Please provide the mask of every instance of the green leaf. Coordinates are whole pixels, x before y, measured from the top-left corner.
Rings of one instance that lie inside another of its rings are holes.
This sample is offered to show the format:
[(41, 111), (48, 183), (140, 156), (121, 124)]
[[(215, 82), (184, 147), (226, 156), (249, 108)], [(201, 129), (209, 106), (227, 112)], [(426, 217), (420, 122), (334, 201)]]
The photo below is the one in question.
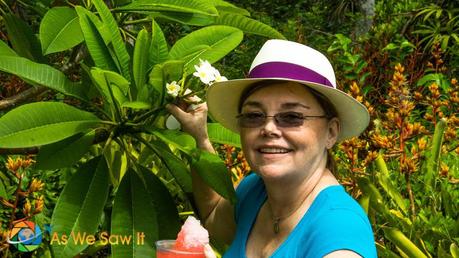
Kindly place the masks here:
[(120, 241), (116, 244), (111, 244), (111, 256), (115, 258), (140, 257), (147, 257), (152, 256), (155, 252), (155, 243), (158, 239), (158, 230), (159, 226), (157, 216), (157, 212), (150, 195), (146, 189), (144, 183), (134, 170), (129, 169), (123, 178), (116, 194), (113, 206), (111, 222), (111, 235), (116, 235), (124, 238), (124, 243)]
[(45, 55), (66, 50), (76, 46), (84, 40), (82, 32), (80, 28), (78, 17), (74, 9), (67, 7), (55, 7), (50, 9), (43, 18), (40, 24), (39, 35), (43, 54)]
[(151, 109), (151, 105), (149, 103), (138, 101), (131, 102), (127, 101), (122, 104), (122, 107), (130, 108), (135, 109)]
[[(129, 89), (129, 81), (121, 75), (115, 72), (105, 70), (95, 67), (91, 68), (91, 77), (95, 83), (97, 88), (103, 97), (106, 102), (113, 103), (116, 101), (121, 105), (125, 102)], [(115, 100), (112, 100), (114, 96)], [(113, 92), (113, 97), (111, 96)]]
[(404, 199), (401, 195), (399, 189), (398, 189), (393, 185), (391, 180), (390, 177), (389, 171), (385, 162), (381, 154), (376, 159), (376, 164), (379, 170), (376, 176), (378, 180), (378, 181), (383, 188), (386, 193), (393, 199), (398, 206), (403, 212), (406, 216), (408, 213), (408, 208), (406, 203)]
[(150, 130), (149, 133), (151, 133), (156, 136), (167, 144), (169, 144), (190, 156), (192, 151), (196, 148), (196, 144), (194, 138), (188, 134), (175, 130), (159, 130), (155, 129), (157, 130)]
[(114, 51), (120, 66), (122, 75), (130, 81), (130, 71), (129, 67), (130, 63), (130, 57), (128, 53), (124, 42), (121, 37), (120, 31), (115, 19), (106, 5), (102, 0), (92, 0), (103, 22), (107, 27), (111, 34), (112, 44)]
[(57, 169), (70, 166), (76, 163), (86, 153), (87, 153), (92, 145), (95, 135), (95, 131), (93, 130), (88, 133), (80, 133), (58, 142), (48, 145), (41, 147), (38, 154), (36, 159), (37, 163), (35, 168), (43, 170), (50, 170)]
[(392, 228), (383, 228), (384, 233), (387, 239), (390, 241), (403, 251), (408, 257), (427, 258), (427, 256), (408, 238), (400, 231), (398, 229)]
[(82, 100), (86, 100), (85, 88), (79, 83), (72, 82), (60, 71), (48, 65), (36, 63), (25, 58), (14, 56), (2, 56), (0, 59), (0, 71), (2, 71), (16, 75), (32, 83), (50, 88), (66, 95), (72, 96)]
[(133, 68), (133, 73), (135, 85), (137, 90), (134, 92), (139, 92), (144, 86), (147, 80), (147, 76), (149, 57), (148, 55), (150, 46), (151, 46), (149, 34), (146, 29), (142, 29), (138, 34), (135, 45), (134, 49)]
[[(146, 101), (147, 102), (152, 103), (153, 108), (156, 108), (162, 105), (165, 97), (165, 87), (163, 69), (163, 65), (157, 63), (153, 68), (149, 75), (149, 84), (145, 86), (139, 94), (138, 100)], [(155, 96), (155, 99), (150, 97)]]
[(435, 82), (437, 85), (441, 85), (443, 83), (441, 83), (445, 76), (442, 74), (436, 73), (432, 73), (434, 74), (429, 74), (425, 75), (419, 79), (416, 85), (419, 86), (423, 86), (429, 83)]
[(453, 258), (459, 258), (459, 247), (454, 243), (453, 242), (450, 246), (450, 252)]
[(38, 62), (46, 62), (41, 53), (41, 47), (39, 42), (37, 38), (31, 30), (31, 26), (25, 23), (25, 21), (19, 18), (12, 14), (3, 15), (4, 23), (5, 24), (10, 42), (13, 48), (19, 56)]
[(91, 113), (80, 110), (72, 106), (58, 102), (38, 102), (20, 106), (0, 117), (0, 145), (4, 148), (20, 148), (50, 144), (95, 127), (102, 122), (100, 119)]
[(219, 156), (208, 152), (204, 151), (197, 150), (198, 156), (197, 158), (193, 158), (192, 165), (193, 170), (197, 172), (202, 179), (212, 188), (223, 197), (228, 200), (232, 203), (235, 203), (236, 199), (235, 191), (231, 180), (230, 175), (226, 166)]
[(95, 18), (91, 12), (80, 6), (76, 6), (75, 9), (79, 17), (80, 24), (87, 47), (90, 54), (96, 66), (104, 70), (119, 71), (119, 70), (104, 40), (103, 35), (98, 29), (98, 28), (93, 20)]
[(175, 155), (170, 151), (169, 147), (162, 142), (158, 140), (154, 140), (150, 142), (143, 140), (142, 142), (149, 148), (154, 151), (156, 155), (160, 158), (163, 163), (175, 179), (181, 188), (185, 193), (192, 193), (192, 188), (191, 175), (188, 168), (185, 165), (182, 160), (181, 160)]
[(240, 8), (228, 2), (221, 0), (213, 0), (213, 2), (220, 14), (221, 12), (221, 11), (229, 13), (232, 13), (246, 16), (250, 16), (250, 14), (246, 9)]
[(429, 188), (430, 186), (432, 191), (435, 190), (434, 186), (435, 184), (434, 179), (438, 173), (439, 168), (440, 164), (441, 148), (443, 141), (443, 136), (447, 126), (447, 123), (445, 119), (440, 119), (437, 123), (435, 129), (434, 134), (432, 138), (432, 143), (429, 149), (429, 153), (427, 159), (426, 168), (427, 170), (425, 174), (425, 186)]
[(153, 1), (149, 0), (137, 0), (128, 5), (116, 9), (116, 11), (129, 11), (134, 12), (138, 11), (145, 12), (152, 12), (167, 11), (172, 12), (193, 13), (216, 16), (218, 12), (214, 6), (210, 1), (188, 0), (157, 0)]
[(143, 177), (145, 181), (146, 189), (150, 196), (153, 202), (157, 215), (158, 225), (160, 225), (158, 229), (158, 233), (159, 239), (175, 239), (181, 227), (181, 223), (178, 214), (177, 205), (176, 207), (175, 202), (168, 189), (158, 177), (153, 174), (153, 172), (144, 167), (140, 167), (141, 172)]
[(159, 64), (167, 60), (168, 54), (168, 47), (167, 42), (163, 33), (163, 32), (157, 23), (153, 19), (152, 24), (152, 33), (151, 44), (149, 50), (149, 58), (148, 69), (152, 68), (154, 65)]
[(12, 49), (9, 47), (7, 43), (1, 40), (0, 41), (0, 56), (18, 56), (16, 52)]
[(6, 199), (8, 199), (8, 195), (4, 184), (3, 181), (0, 181), (0, 197)]
[(208, 122), (207, 127), (209, 138), (212, 142), (222, 144), (226, 144), (230, 145), (241, 148), (240, 138), (239, 134), (235, 133), (228, 129), (227, 129), (220, 124), (218, 123), (209, 123)]
[(225, 25), (230, 26), (241, 29), (242, 31), (246, 33), (258, 35), (270, 38), (281, 39), (286, 39), (282, 34), (273, 28), (263, 23), (258, 21), (239, 14), (233, 13), (222, 12), (215, 20), (215, 25)]
[[(66, 185), (63, 190), (57, 202), (52, 216), (51, 223), (52, 235), (58, 237), (58, 241), (51, 242), (56, 257), (66, 258), (74, 257), (88, 246), (87, 242), (76, 237), (85, 237), (89, 234), (96, 234), (107, 198), (109, 190), (109, 182), (108, 169), (104, 159), (98, 157), (81, 166)], [(61, 240), (64, 234), (68, 239), (67, 244), (62, 244)]]
[(195, 31), (177, 41), (171, 49), (169, 55), (169, 59), (181, 60), (185, 60), (185, 71), (189, 73), (194, 70), (194, 65), (198, 64), (200, 59), (207, 60), (211, 63), (218, 61), (239, 45), (243, 37), (242, 31), (236, 28), (226, 26), (218, 25), (216, 26), (210, 26)]
[(152, 16), (156, 19), (160, 19), (160, 18), (169, 20), (187, 25), (198, 26), (206, 26), (214, 23), (215, 19), (215, 16), (211, 16), (203, 14), (197, 13), (187, 13), (179, 12), (161, 11), (163, 12), (153, 13)]

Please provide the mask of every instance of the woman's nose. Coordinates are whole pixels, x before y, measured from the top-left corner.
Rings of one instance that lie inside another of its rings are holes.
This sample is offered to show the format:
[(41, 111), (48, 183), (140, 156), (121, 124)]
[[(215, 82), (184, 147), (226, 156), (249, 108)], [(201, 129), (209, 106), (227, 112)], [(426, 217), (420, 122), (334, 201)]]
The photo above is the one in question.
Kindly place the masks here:
[(261, 130), (260, 131), (263, 136), (276, 136), (280, 135), (280, 131), (277, 125), (274, 117), (267, 117), (265, 122), (261, 128)]

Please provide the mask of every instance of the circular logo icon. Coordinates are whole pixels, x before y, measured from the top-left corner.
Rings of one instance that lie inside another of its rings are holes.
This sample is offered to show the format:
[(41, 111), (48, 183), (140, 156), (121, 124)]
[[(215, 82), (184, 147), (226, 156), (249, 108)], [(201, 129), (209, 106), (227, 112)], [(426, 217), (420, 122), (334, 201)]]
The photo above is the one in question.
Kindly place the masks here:
[(34, 250), (38, 248), (42, 241), (42, 232), (39, 226), (32, 222), (28, 221), (22, 221), (14, 224), (14, 225), (9, 234), (8, 239), (8, 243), (9, 243), (16, 247), (19, 251), (24, 252), (29, 252)]

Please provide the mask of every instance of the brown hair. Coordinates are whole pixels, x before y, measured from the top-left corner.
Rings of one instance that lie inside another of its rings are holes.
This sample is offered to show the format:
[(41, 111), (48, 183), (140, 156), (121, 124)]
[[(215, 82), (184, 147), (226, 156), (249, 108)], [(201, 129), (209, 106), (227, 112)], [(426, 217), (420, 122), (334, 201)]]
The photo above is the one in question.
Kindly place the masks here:
[[(308, 89), (318, 102), (321, 107), (324, 111), (327, 118), (329, 120), (333, 118), (338, 118), (338, 114), (334, 105), (324, 95), (317, 91), (311, 88), (304, 85)], [(243, 104), (248, 97), (256, 91), (264, 87), (279, 83), (288, 83), (288, 81), (269, 80), (260, 81), (255, 83), (250, 87), (246, 88), (242, 93), (239, 101), (238, 108), (238, 112), (240, 113), (242, 109)], [(333, 175), (336, 171), (336, 163), (333, 156), (332, 152), (329, 150), (327, 150), (327, 159), (326, 168), (330, 170)]]

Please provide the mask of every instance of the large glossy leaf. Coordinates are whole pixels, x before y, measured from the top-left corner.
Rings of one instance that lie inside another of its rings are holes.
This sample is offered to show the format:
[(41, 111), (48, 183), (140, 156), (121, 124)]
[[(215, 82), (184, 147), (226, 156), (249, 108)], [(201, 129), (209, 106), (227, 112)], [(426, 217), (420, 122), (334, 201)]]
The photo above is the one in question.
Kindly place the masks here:
[(443, 143), (444, 133), (447, 127), (447, 123), (445, 119), (440, 119), (437, 123), (435, 129), (431, 145), (429, 149), (426, 165), (425, 182), (426, 190), (430, 191), (434, 191), (435, 182), (433, 181), (438, 174), (439, 167), (440, 165), (441, 147)]
[(389, 241), (390, 241), (399, 248), (404, 253), (409, 257), (426, 258), (428, 257), (414, 244), (414, 243), (399, 230), (395, 228), (384, 228), (384, 234)]
[(43, 62), (45, 61), (41, 53), (41, 47), (39, 42), (37, 38), (32, 31), (30, 25), (26, 24), (25, 21), (19, 18), (12, 14), (4, 14), (3, 17), (10, 41), (13, 48), (19, 56), (38, 62)]
[(42, 146), (40, 149), (36, 159), (37, 163), (35, 168), (37, 169), (48, 170), (57, 169), (70, 166), (77, 162), (85, 153), (87, 153), (92, 145), (95, 135), (95, 131), (91, 131), (88, 133), (80, 133), (58, 142), (48, 145)]
[(146, 189), (150, 195), (157, 213), (157, 218), (159, 227), (158, 232), (159, 239), (175, 239), (180, 228), (181, 224), (178, 214), (177, 205), (176, 207), (175, 202), (168, 189), (158, 177), (153, 174), (153, 172), (144, 167), (140, 167), (145, 183)]
[(194, 138), (187, 134), (180, 131), (172, 130), (150, 130), (149, 132), (151, 133), (166, 143), (169, 144), (183, 152), (189, 155), (191, 155), (192, 151), (196, 148), (196, 144)]
[(133, 68), (133, 73), (135, 85), (137, 90), (135, 91), (136, 93), (142, 89), (147, 80), (147, 75), (149, 59), (150, 38), (149, 34), (146, 29), (142, 29), (138, 34), (134, 49)]
[(170, 151), (169, 147), (159, 140), (154, 140), (150, 142), (142, 142), (149, 148), (158, 156), (175, 179), (184, 192), (191, 193), (192, 191), (191, 175), (188, 168), (185, 165), (179, 158)]
[(194, 69), (194, 65), (199, 63), (199, 59), (207, 60), (211, 63), (218, 61), (239, 45), (243, 37), (242, 31), (236, 28), (218, 25), (219, 26), (209, 26), (191, 33), (177, 41), (171, 49), (169, 55), (169, 59), (181, 60), (185, 60), (185, 70), (189, 73)]
[(0, 117), (0, 145), (4, 148), (19, 148), (44, 145), (56, 142), (92, 128), (96, 127), (101, 121), (98, 117), (91, 113), (80, 110), (72, 106), (58, 102), (38, 102), (36, 103), (26, 104), (14, 109)]
[(192, 165), (193, 170), (197, 172), (204, 181), (218, 193), (226, 199), (230, 200), (234, 204), (236, 200), (236, 196), (234, 188), (231, 180), (230, 175), (226, 166), (219, 156), (205, 151), (201, 151), (197, 150), (197, 158), (193, 158)]
[(118, 11), (132, 11), (151, 12), (168, 11), (173, 12), (194, 13), (218, 16), (218, 12), (214, 6), (210, 1), (188, 0), (157, 0), (153, 1), (149, 0), (137, 0), (128, 5), (115, 9)]
[(80, 27), (78, 17), (74, 9), (67, 7), (56, 7), (49, 10), (43, 18), (40, 24), (40, 33), (39, 35), (43, 54), (45, 55), (66, 50), (71, 48), (82, 42), (84, 39)]
[(213, 0), (213, 2), (220, 14), (222, 12), (220, 11), (231, 13), (233, 13), (246, 16), (250, 16), (250, 14), (246, 9), (240, 8), (228, 2), (221, 0)]
[(152, 24), (152, 33), (151, 44), (149, 50), (149, 60), (148, 67), (149, 69), (153, 67), (154, 65), (159, 64), (167, 60), (168, 54), (168, 47), (167, 42), (163, 33), (163, 32), (158, 24), (153, 19)]
[(126, 101), (129, 89), (129, 81), (125, 78), (116, 72), (108, 71), (95, 67), (91, 69), (91, 76), (94, 81), (96, 86), (106, 102), (114, 103), (113, 97), (120, 104)]
[(245, 16), (238, 14), (225, 12), (221, 12), (221, 13), (215, 20), (215, 24), (226, 25), (241, 29), (243, 32), (262, 36), (270, 38), (285, 39), (285, 37), (279, 32), (273, 28), (263, 23)]
[(382, 186), (384, 190), (395, 202), (398, 206), (404, 213), (406, 216), (408, 213), (408, 207), (406, 203), (404, 198), (401, 195), (399, 189), (396, 188), (392, 182), (390, 178), (390, 174), (386, 164), (382, 156), (380, 155), (379, 154), (376, 160), (376, 164), (379, 170), (376, 176), (380, 185)]
[(75, 97), (82, 100), (86, 100), (86, 96), (83, 85), (71, 81), (60, 71), (48, 65), (36, 63), (25, 58), (14, 56), (2, 56), (0, 59), (0, 71), (2, 71), (16, 75), (28, 81), (28, 82), (47, 87), (67, 95)]
[(154, 245), (156, 240), (158, 240), (158, 230), (159, 226), (157, 218), (157, 212), (150, 195), (146, 189), (144, 183), (133, 169), (129, 169), (123, 178), (116, 194), (113, 206), (111, 224), (111, 235), (115, 235), (123, 237), (126, 241), (111, 245), (111, 254), (113, 258), (150, 257), (155, 253), (155, 249)]
[(127, 51), (124, 41), (122, 40), (118, 25), (115, 20), (110, 11), (106, 5), (102, 0), (92, 0), (103, 22), (107, 27), (111, 35), (112, 45), (120, 67), (122, 75), (130, 81), (130, 68), (129, 70), (130, 62), (130, 57)]
[(6, 191), (5, 185), (4, 185), (3, 181), (0, 181), (0, 197), (6, 199), (8, 199), (8, 195)]
[(151, 15), (156, 19), (165, 19), (173, 21), (188, 25), (197, 26), (205, 26), (213, 24), (215, 20), (215, 16), (205, 15), (207, 14), (195, 13), (185, 13), (181, 12), (161, 11), (163, 12), (152, 13)]
[(18, 56), (17, 53), (8, 46), (7, 43), (1, 40), (0, 41), (0, 56)]
[(94, 19), (93, 14), (80, 6), (76, 6), (75, 9), (79, 17), (80, 24), (85, 40), (88, 50), (96, 66), (102, 69), (114, 71), (119, 71), (119, 70), (107, 46), (102, 33), (98, 29), (98, 28), (93, 20)]
[(221, 124), (217, 123), (208, 123), (208, 126), (207, 124), (209, 138), (212, 142), (216, 143), (232, 145), (232, 146), (241, 147), (240, 139), (239, 135), (224, 127)]
[[(102, 215), (109, 190), (109, 179), (107, 166), (103, 158), (98, 157), (81, 166), (66, 185), (63, 190), (56, 204), (51, 221), (52, 236), (58, 238), (53, 238), (52, 245), (55, 256), (60, 258), (73, 257), (86, 248), (89, 244), (85, 241), (82, 241), (81, 237), (85, 237), (89, 234), (96, 234), (100, 219)], [(61, 243), (64, 235), (68, 237), (66, 244)]]

